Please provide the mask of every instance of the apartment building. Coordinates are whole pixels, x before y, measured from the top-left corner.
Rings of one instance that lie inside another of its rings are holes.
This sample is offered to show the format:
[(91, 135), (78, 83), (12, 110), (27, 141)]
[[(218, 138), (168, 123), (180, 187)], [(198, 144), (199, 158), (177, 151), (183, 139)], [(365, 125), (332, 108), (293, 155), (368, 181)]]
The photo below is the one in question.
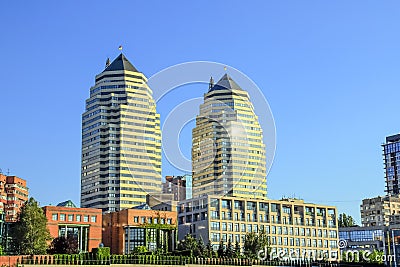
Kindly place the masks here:
[(179, 240), (183, 240), (186, 234), (190, 234), (196, 238), (201, 238), (206, 242), (210, 241), (214, 249), (217, 249), (221, 240), (226, 243), (230, 239), (233, 243), (237, 242), (243, 247), (246, 233), (264, 231), (269, 237), (272, 253), (289, 253), (294, 252), (300, 255), (306, 252), (320, 256), (330, 252), (330, 257), (336, 257), (339, 251), (337, 245), (338, 237), (337, 214), (336, 207), (309, 203), (296, 199), (271, 200), (267, 199), (251, 199), (235, 197), (205, 196), (180, 202), (178, 208), (178, 226)]
[(19, 211), (22, 206), (28, 199), (28, 189), (26, 185), (26, 180), (23, 179), (16, 176), (7, 176), (0, 173), (0, 210), (4, 211), (5, 217), (5, 222), (16, 222), (17, 220)]
[(386, 226), (398, 223), (400, 212), (400, 198), (397, 196), (377, 196), (377, 197), (365, 199), (362, 200), (362, 204), (360, 205), (361, 219), (362, 226), (368, 227), (369, 226)]

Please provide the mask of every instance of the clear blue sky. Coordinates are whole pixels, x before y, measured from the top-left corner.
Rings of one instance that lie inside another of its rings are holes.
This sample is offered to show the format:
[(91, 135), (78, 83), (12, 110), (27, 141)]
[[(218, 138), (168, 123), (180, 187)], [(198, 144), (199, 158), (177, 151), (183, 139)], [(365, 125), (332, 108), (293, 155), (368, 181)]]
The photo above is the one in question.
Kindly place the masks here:
[(359, 206), (362, 198), (384, 194), (383, 163), (380, 146), (386, 135), (400, 132), (399, 116), (400, 84), (400, 3), (396, 1), (280, 1), (253, 1), (245, 5), (243, 1), (199, 1), (195, 2), (175, 1), (32, 1), (1, 1), (0, 6), (1, 39), (0, 90), (1, 107), (0, 156), (0, 168), (27, 180), (31, 195), (39, 200), (42, 205), (53, 204), (69, 199), (79, 204), (80, 179), (81, 115), (95, 75), (102, 71), (106, 57), (116, 58), (118, 45), (122, 44), (126, 55), (134, 65), (149, 77), (163, 68), (179, 63), (196, 60), (217, 61), (237, 68), (252, 78), (263, 91), (274, 114), (277, 132), (277, 150), (274, 164), (268, 178), (268, 197), (296, 196), (311, 201), (337, 205), (340, 212), (351, 213), (359, 222)]

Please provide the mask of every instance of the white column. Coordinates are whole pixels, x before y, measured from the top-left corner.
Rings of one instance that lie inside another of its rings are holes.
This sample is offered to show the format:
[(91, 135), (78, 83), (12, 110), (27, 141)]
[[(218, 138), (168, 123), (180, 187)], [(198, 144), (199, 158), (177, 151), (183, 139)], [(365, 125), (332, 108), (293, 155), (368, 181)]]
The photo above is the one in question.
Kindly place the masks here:
[(396, 251), (394, 239), (394, 231), (392, 228), (391, 232), (392, 230), (392, 242), (393, 248), (394, 262), (394, 266), (397, 267)]
[(81, 252), (83, 250), (82, 239), (83, 232), (83, 228), (81, 225), (80, 229), (79, 248)]

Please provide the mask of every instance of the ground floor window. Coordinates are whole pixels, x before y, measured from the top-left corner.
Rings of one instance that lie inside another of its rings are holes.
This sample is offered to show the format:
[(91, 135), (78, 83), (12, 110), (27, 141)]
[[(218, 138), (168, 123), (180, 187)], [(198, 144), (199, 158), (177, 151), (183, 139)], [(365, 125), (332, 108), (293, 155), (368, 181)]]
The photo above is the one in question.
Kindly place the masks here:
[(78, 245), (79, 251), (88, 251), (88, 242), (89, 230), (89, 226), (78, 226), (60, 225), (59, 228), (59, 237), (63, 236), (64, 237), (69, 238), (67, 237), (72, 237), (76, 239), (78, 241)]
[(129, 226), (125, 228), (125, 239), (124, 237), (125, 254), (128, 254), (134, 251), (136, 247), (144, 246), (150, 251), (155, 251), (160, 250), (164, 252), (172, 250), (173, 244), (173, 240), (175, 237), (174, 230), (166, 229), (145, 228), (137, 227), (129, 227)]

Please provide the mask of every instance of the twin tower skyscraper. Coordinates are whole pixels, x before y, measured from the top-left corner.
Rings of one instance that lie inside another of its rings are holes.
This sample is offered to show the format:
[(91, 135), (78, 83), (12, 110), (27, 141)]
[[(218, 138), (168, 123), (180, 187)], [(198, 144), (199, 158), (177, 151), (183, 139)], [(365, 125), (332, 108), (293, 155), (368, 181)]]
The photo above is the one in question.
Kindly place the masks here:
[[(147, 194), (160, 193), (162, 187), (161, 164), (161, 142), (160, 115), (156, 110), (156, 104), (152, 96), (152, 91), (147, 84), (147, 78), (132, 65), (122, 53), (111, 63), (108, 59), (105, 69), (95, 77), (95, 85), (90, 88), (90, 96), (86, 101), (86, 108), (82, 116), (81, 207), (101, 208), (106, 213), (133, 207), (145, 203)], [(196, 119), (196, 125), (192, 132), (192, 157), (193, 197), (208, 195), (225, 195), (249, 198), (266, 198), (267, 191), (266, 178), (266, 157), (262, 131), (249, 96), (229, 75), (225, 74), (215, 85), (211, 78), (208, 91), (204, 96), (204, 102)]]

